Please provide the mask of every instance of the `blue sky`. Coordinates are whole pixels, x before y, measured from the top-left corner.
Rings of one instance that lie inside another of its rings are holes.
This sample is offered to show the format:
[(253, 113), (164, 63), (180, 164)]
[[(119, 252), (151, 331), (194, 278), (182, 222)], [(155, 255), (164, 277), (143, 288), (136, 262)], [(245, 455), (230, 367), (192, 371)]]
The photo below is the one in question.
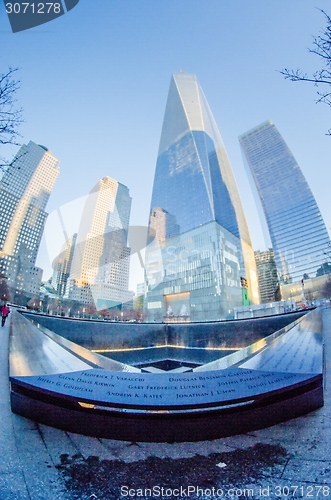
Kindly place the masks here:
[[(238, 136), (267, 119), (273, 120), (296, 158), (316, 198), (328, 228), (331, 228), (330, 195), (330, 154), (331, 138), (325, 135), (331, 124), (331, 109), (323, 104), (316, 105), (316, 88), (308, 84), (287, 82), (277, 71), (286, 67), (303, 69), (308, 73), (320, 68), (320, 60), (306, 49), (312, 46), (313, 35), (318, 35), (325, 25), (324, 17), (318, 9), (331, 10), (329, 0), (81, 0), (74, 9), (54, 22), (13, 35), (2, 2), (0, 6), (0, 71), (5, 71), (8, 66), (19, 67), (22, 86), (18, 94), (19, 102), (24, 109), (25, 123), (21, 128), (22, 142), (33, 141), (47, 146), (60, 161), (61, 172), (47, 207), (48, 212), (87, 194), (99, 179), (107, 175), (128, 186), (132, 200), (131, 225), (147, 225), (155, 166), (165, 106), (171, 74), (180, 70), (196, 74), (217, 122), (234, 171), (246, 212), (254, 248), (262, 250), (265, 246), (239, 147)], [(45, 269), (44, 280), (51, 275), (49, 255), (44, 241), (36, 264)], [(9, 158), (16, 153), (17, 147), (10, 147), (3, 151)], [(138, 272), (132, 280), (140, 280)]]

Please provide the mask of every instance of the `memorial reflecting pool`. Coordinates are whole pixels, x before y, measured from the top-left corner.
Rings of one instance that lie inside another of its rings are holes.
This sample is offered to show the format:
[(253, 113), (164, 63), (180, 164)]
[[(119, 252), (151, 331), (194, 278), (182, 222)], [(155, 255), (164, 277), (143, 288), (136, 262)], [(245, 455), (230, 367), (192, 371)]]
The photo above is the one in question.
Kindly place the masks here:
[(230, 435), (268, 426), (308, 412), (323, 405), (323, 331), (320, 310), (315, 310), (249, 320), (188, 324), (121, 324), (68, 319), (13, 311), (10, 353), (11, 399), (13, 411), (37, 421), (63, 429), (84, 434), (125, 440), (146, 441), (193, 441)]

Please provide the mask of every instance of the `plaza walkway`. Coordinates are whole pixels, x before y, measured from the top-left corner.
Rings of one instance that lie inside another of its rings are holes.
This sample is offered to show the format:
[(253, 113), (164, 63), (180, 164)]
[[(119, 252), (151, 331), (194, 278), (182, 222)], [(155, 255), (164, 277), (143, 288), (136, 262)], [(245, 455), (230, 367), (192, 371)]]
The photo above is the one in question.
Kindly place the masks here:
[(0, 333), (0, 500), (48, 500), (146, 498), (166, 498), (273, 498), (331, 498), (331, 390), (330, 371), (331, 349), (331, 308), (324, 308), (323, 315), (326, 361), (325, 406), (307, 415), (263, 430), (216, 440), (193, 443), (135, 443), (93, 438), (62, 431), (33, 422), (11, 413), (9, 395), (8, 368), (8, 343), (10, 319)]

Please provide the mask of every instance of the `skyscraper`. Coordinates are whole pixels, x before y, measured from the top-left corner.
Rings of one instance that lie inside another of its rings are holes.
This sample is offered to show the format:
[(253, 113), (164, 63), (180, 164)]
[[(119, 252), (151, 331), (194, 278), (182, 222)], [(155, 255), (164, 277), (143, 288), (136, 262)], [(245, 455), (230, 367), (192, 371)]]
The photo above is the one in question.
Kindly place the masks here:
[(240, 136), (239, 140), (255, 183), (262, 205), (269, 231), (278, 271), (281, 283), (288, 283), (300, 281), (307, 277), (313, 278), (324, 260), (324, 254), (329, 242), (329, 235), (314, 197), (300, 168), (281, 135), (273, 123), (269, 120)]
[(230, 164), (213, 116), (195, 75), (180, 73), (172, 76), (165, 113), (155, 173), (149, 224), (156, 232), (159, 248), (153, 245), (146, 251), (147, 308), (150, 316), (161, 319), (169, 311), (179, 312), (185, 310), (195, 319), (215, 319), (229, 317), (234, 306), (242, 304), (242, 292), (240, 286), (240, 277), (247, 277), (250, 299), (254, 302), (258, 301), (257, 281), (254, 255), (243, 210)]
[(106, 176), (96, 184), (89, 194), (84, 207), (76, 242), (69, 280), (67, 286), (66, 297), (87, 304), (95, 303), (98, 309), (115, 306), (121, 306), (132, 299), (133, 294), (128, 291), (129, 277), (130, 249), (127, 245), (127, 240), (131, 203), (131, 198), (127, 187), (113, 179)]
[(47, 215), (45, 211), (46, 205), (59, 173), (58, 161), (47, 148), (30, 141), (27, 145), (23, 145), (4, 174), (0, 182), (0, 271), (7, 276), (9, 288), (32, 296), (39, 292), (42, 270), (35, 267), (35, 263)]
[(68, 239), (63, 246), (61, 253), (60, 253), (53, 263), (53, 274), (51, 283), (53, 287), (56, 291), (59, 296), (63, 296), (65, 294), (67, 282), (70, 275), (71, 266), (77, 237), (77, 233), (73, 233), (75, 234)]
[(274, 258), (274, 254), (272, 249), (269, 249), (265, 251), (255, 251), (255, 257), (257, 270), (261, 304), (280, 300), (280, 294), (277, 270), (276, 265)]

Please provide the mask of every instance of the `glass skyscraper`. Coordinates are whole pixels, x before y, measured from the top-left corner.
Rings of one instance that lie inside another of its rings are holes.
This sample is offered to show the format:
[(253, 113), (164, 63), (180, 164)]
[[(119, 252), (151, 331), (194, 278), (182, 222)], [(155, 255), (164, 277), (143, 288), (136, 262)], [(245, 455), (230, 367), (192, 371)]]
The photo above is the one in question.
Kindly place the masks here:
[(21, 147), (0, 181), (0, 272), (7, 276), (9, 286), (14, 294), (21, 293), (29, 296), (38, 295), (42, 273), (40, 268), (34, 267), (47, 215), (45, 208), (59, 173), (59, 162), (47, 148), (31, 141)]
[(240, 136), (239, 140), (255, 183), (261, 201), (269, 231), (281, 284), (300, 281), (304, 278), (312, 278), (316, 276), (317, 270), (325, 260), (324, 253), (329, 243), (329, 235), (314, 197), (300, 168), (281, 135), (273, 123), (269, 120)]
[(54, 270), (51, 283), (56, 292), (60, 296), (64, 296), (66, 289), (68, 279), (70, 275), (71, 266), (77, 237), (77, 233), (74, 233), (71, 237), (67, 239), (62, 248), (62, 251), (55, 259), (52, 264)]
[(256, 251), (255, 256), (258, 278), (259, 288), (261, 304), (280, 300), (280, 292), (278, 278), (278, 276), (273, 250), (269, 249), (264, 251)]
[(147, 312), (151, 318), (159, 319), (170, 314), (189, 316), (193, 319), (218, 319), (231, 316), (233, 307), (242, 304), (241, 278), (246, 278), (251, 302), (258, 302), (258, 294), (255, 261), (245, 217), (232, 171), (220, 134), (208, 104), (195, 76), (181, 72), (172, 76), (165, 114), (156, 167), (152, 197), (149, 225), (156, 233), (158, 243), (146, 250)]

